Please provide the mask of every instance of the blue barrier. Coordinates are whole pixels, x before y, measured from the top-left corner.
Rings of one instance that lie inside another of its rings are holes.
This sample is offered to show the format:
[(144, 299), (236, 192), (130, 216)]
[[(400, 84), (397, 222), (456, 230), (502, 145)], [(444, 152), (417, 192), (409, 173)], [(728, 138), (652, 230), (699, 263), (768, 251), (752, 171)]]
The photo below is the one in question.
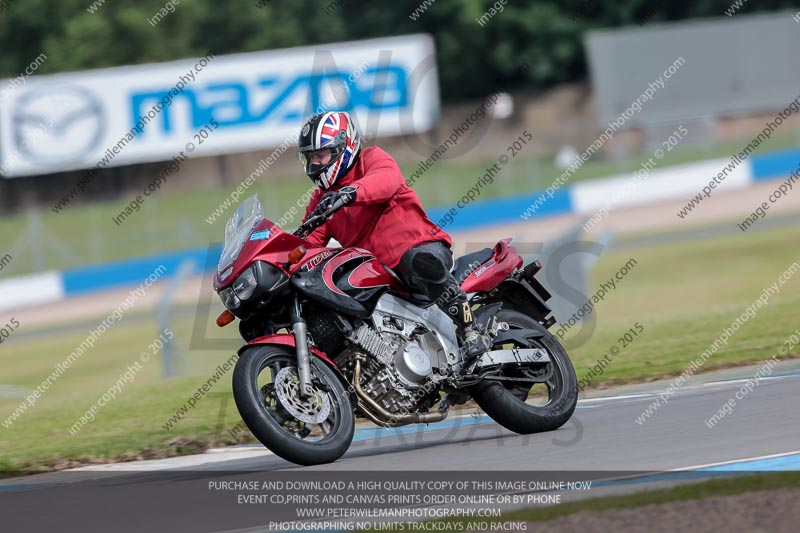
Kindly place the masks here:
[(160, 278), (168, 278), (175, 274), (180, 264), (187, 260), (193, 261), (196, 269), (191, 274), (198, 274), (215, 266), (221, 252), (221, 247), (213, 246), (156, 255), (110, 263), (95, 265), (69, 270), (62, 273), (64, 292), (67, 296), (73, 296), (97, 290), (139, 285), (161, 265), (165, 266), (165, 271), (161, 274)]
[[(558, 215), (572, 212), (573, 208), (569, 189), (565, 188), (555, 192), (552, 198), (548, 198), (528, 219), (523, 219), (522, 215), (532, 206), (544, 191), (539, 190), (521, 196), (494, 198), (470, 203), (459, 209), (457, 204), (436, 207), (428, 210), (428, 214), (432, 221), (440, 225), (445, 231), (462, 230), (492, 224), (518, 223), (527, 220)], [(455, 210), (450, 222), (446, 217), (451, 210)]]
[(796, 149), (790, 149), (752, 156), (752, 168), (754, 180), (757, 182), (765, 181), (790, 174), (792, 172), (800, 170), (800, 150)]

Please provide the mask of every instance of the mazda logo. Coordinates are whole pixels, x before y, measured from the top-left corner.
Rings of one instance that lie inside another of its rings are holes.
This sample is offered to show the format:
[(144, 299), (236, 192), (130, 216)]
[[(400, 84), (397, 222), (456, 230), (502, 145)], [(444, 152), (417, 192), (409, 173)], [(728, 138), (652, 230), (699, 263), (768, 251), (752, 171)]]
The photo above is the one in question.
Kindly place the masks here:
[(12, 117), (14, 142), (21, 155), (33, 163), (62, 163), (79, 161), (96, 150), (104, 136), (106, 126), (105, 113), (101, 102), (89, 89), (75, 85), (48, 85), (35, 88), (19, 97), (14, 108)]

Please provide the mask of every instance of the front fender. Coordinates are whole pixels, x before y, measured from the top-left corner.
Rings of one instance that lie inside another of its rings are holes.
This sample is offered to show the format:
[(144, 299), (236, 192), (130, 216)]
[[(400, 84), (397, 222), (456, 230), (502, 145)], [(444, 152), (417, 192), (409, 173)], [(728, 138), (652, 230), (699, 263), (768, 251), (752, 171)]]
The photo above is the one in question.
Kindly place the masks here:
[[(296, 347), (294, 336), (288, 333), (283, 333), (281, 334), (271, 334), (253, 339), (237, 351), (240, 356), (243, 352), (243, 351), (254, 345), (270, 345), (268, 344)], [(313, 346), (309, 346), (310, 352), (327, 363), (332, 368), (338, 372), (338, 367), (325, 353)]]
[[(294, 335), (287, 333), (281, 334), (273, 334), (259, 337), (252, 340), (238, 350), (239, 355), (252, 346), (261, 345), (278, 345), (296, 347)], [(338, 368), (338, 367), (324, 352), (313, 346), (309, 346), (309, 352), (321, 360), (331, 368), (347, 391), (355, 405), (358, 400), (357, 396), (351, 384)]]

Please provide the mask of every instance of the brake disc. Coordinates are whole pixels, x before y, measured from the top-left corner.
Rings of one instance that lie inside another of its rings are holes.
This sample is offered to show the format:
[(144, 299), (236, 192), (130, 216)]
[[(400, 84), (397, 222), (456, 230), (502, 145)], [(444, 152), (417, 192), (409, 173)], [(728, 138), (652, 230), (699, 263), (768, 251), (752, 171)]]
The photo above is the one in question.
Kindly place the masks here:
[(306, 398), (300, 397), (300, 382), (295, 369), (291, 367), (285, 367), (278, 372), (274, 382), (276, 395), (284, 408), (295, 418), (308, 424), (319, 424), (327, 419), (331, 411), (331, 405), (329, 396), (312, 385), (312, 394)]

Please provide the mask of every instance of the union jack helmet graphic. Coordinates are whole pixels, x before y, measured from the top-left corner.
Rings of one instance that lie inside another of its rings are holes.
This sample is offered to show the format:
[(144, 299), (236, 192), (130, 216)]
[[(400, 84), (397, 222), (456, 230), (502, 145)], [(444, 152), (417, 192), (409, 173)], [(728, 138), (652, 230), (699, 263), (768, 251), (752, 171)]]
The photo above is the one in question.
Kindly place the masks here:
[(298, 145), (298, 155), (306, 173), (318, 187), (325, 189), (329, 188), (354, 165), (361, 151), (361, 138), (354, 122), (347, 112), (325, 112), (310, 117), (301, 129)]

